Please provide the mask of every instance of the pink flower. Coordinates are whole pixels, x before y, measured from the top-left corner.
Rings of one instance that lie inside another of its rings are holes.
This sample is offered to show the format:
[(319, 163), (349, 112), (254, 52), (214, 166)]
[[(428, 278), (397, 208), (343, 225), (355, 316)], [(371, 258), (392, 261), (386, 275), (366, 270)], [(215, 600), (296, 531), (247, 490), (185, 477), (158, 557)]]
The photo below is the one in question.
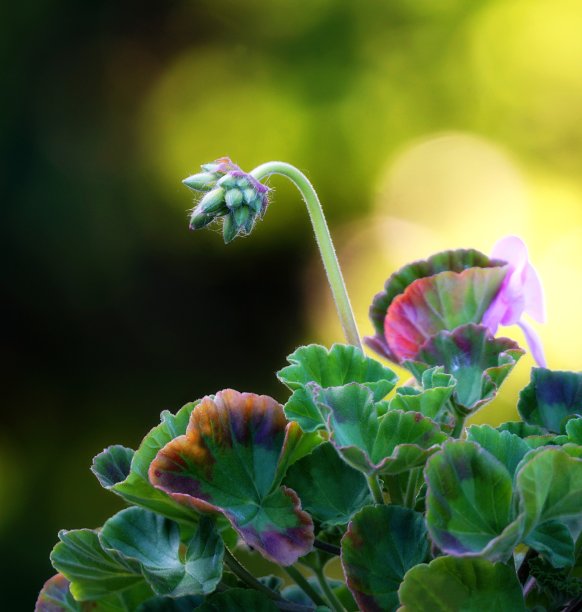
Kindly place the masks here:
[(483, 316), (482, 324), (495, 334), (499, 325), (509, 325), (518, 324), (523, 331), (532, 354), (537, 364), (545, 368), (546, 362), (540, 338), (528, 322), (524, 320), (523, 315), (527, 314), (540, 323), (545, 321), (545, 311), (542, 285), (537, 272), (529, 261), (527, 248), (525, 244), (519, 237), (509, 236), (498, 241), (492, 251), (491, 257), (508, 263), (509, 269), (501, 287), (495, 298)]

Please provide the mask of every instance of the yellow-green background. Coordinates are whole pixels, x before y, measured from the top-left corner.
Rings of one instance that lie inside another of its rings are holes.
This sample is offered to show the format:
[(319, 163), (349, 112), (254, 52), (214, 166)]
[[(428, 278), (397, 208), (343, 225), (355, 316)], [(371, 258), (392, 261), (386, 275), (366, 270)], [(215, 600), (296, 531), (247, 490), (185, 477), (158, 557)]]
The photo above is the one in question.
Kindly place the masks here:
[[(273, 375), (298, 343), (342, 341), (303, 210), (293, 190), (275, 178), (272, 207), (252, 237), (224, 247), (216, 232), (188, 233), (186, 218), (192, 197), (179, 181), (202, 164), (226, 153), (246, 169), (270, 159), (284, 159), (304, 169), (317, 187), (332, 228), (362, 334), (371, 333), (366, 307), (389, 273), (406, 262), (448, 247), (476, 247), (487, 252), (499, 237), (516, 233), (525, 239), (546, 288), (548, 323), (540, 329), (551, 368), (582, 369), (580, 306), (582, 298), (582, 7), (576, 0), (247, 0), (86, 2), (43, 0), (33, 3), (4, 3), (0, 11), (2, 78), (0, 112), (3, 293), (3, 395), (0, 434), (0, 550), (3, 602), (9, 610), (31, 609), (36, 593), (51, 571), (47, 557), (59, 528), (96, 527), (119, 505), (87, 471), (92, 457), (109, 443), (136, 446), (161, 411), (227, 386), (286, 397)], [(499, 401), (479, 416), (495, 422), (513, 417), (518, 389), (526, 383), (532, 361), (524, 357)], [(506, 330), (521, 342), (518, 330)]]

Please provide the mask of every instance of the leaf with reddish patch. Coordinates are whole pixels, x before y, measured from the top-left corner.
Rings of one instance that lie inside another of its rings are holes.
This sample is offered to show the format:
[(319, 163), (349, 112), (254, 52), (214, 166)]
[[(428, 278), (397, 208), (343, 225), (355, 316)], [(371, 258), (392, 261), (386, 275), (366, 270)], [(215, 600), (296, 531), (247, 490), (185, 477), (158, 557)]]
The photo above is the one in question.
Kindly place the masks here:
[(434, 422), (416, 412), (405, 412), (398, 410), (390, 410), (380, 417), (370, 389), (356, 383), (343, 386), (319, 391), (319, 403), (328, 413), (328, 429), (332, 443), (346, 462), (367, 475), (380, 474), (394, 475), (424, 464), (427, 459), (447, 437)]
[(473, 250), (458, 249), (441, 252), (434, 255), (425, 260), (416, 261), (405, 266), (392, 274), (386, 282), (384, 289), (375, 296), (369, 311), (369, 315), (376, 332), (374, 337), (365, 338), (366, 344), (381, 355), (393, 361), (398, 361), (389, 348), (384, 332), (384, 324), (387, 312), (394, 299), (401, 294), (416, 280), (429, 277), (446, 271), (459, 273), (470, 268), (487, 268), (504, 266), (505, 262), (491, 259), (479, 251)]
[(301, 510), (300, 501), (293, 490), (279, 486), (283, 475), (278, 466), (287, 464), (286, 453), (297, 446), (286, 441), (297, 436), (298, 425), (287, 422), (281, 405), (269, 397), (225, 389), (214, 397), (207, 397), (192, 411), (186, 434), (171, 441), (158, 453), (149, 470), (150, 479), (153, 485), (168, 494), (179, 503), (203, 512), (218, 512), (224, 515), (249, 546), (256, 548), (266, 557), (282, 565), (289, 565), (311, 550), (313, 542), (313, 523), (309, 515)]
[(35, 612), (84, 612), (84, 607), (82, 603), (76, 601), (70, 593), (70, 582), (63, 575), (59, 573), (47, 580), (39, 594), (35, 607)]
[(453, 397), (456, 404), (467, 413), (473, 412), (494, 398), (499, 388), (524, 352), (514, 341), (506, 338), (494, 338), (486, 328), (482, 326), (469, 324), (458, 328), (452, 332), (444, 331), (437, 334), (423, 345), (413, 361), (407, 361), (403, 364), (420, 381), (424, 372), (436, 365), (442, 365), (445, 371), (453, 376), (457, 382)]
[(397, 592), (406, 571), (426, 560), (429, 550), (429, 543), (423, 515), (409, 509), (397, 506), (377, 505), (364, 508), (354, 516), (341, 542), (341, 560), (347, 584), (357, 602), (359, 609), (366, 612), (387, 611), (396, 610), (399, 602)]
[(448, 271), (414, 281), (403, 293), (395, 298), (387, 311), (384, 323), (384, 334), (391, 352), (401, 361), (415, 358), (422, 345), (440, 331), (451, 331), (461, 326), (472, 323), (477, 324), (481, 322), (486, 311), (500, 288), (506, 273), (506, 267), (493, 267), (491, 268), (471, 268), (458, 273)]
[(539, 426), (555, 433), (564, 433), (565, 424), (572, 415), (582, 415), (582, 373), (563, 371), (554, 371), (544, 368), (533, 368), (531, 374), (531, 382), (521, 391), (517, 409), (526, 423)]

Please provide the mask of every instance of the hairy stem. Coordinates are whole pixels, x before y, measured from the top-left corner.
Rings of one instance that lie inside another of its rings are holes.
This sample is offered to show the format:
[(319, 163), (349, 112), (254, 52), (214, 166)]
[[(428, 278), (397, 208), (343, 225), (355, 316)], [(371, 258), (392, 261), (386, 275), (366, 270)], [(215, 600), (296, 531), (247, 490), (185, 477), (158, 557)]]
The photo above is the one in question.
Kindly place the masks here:
[(282, 568), (288, 575), (314, 603), (319, 606), (321, 605), (325, 606), (327, 604), (315, 589), (311, 586), (307, 580), (299, 570), (292, 566)]
[(378, 475), (371, 475), (366, 477), (367, 479), (369, 488), (376, 504), (384, 504), (384, 499), (381, 485), (379, 479)]
[(345, 337), (349, 343), (361, 349), (362, 345), (340, 267), (321, 205), (318, 196), (310, 182), (304, 174), (292, 165), (283, 162), (273, 161), (260, 165), (249, 173), (257, 180), (261, 180), (273, 174), (279, 174), (291, 180), (300, 192), (304, 200), (308, 210), (323, 263), (331, 289)]
[(225, 545), (224, 558), (224, 562), (235, 575), (243, 582), (249, 586), (264, 593), (271, 599), (276, 600), (281, 599), (277, 593), (263, 584), (252, 575), (233, 555)]

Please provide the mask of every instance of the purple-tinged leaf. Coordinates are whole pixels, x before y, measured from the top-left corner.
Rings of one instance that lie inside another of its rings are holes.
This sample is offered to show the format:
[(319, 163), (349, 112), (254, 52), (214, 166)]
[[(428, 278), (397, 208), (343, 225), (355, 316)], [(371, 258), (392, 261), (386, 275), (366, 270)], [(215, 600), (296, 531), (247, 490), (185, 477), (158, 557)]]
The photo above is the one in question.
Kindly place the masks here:
[(95, 475), (100, 483), (104, 488), (109, 489), (127, 478), (130, 472), (131, 464), (135, 451), (121, 445), (115, 445), (107, 448), (94, 457), (91, 470)]
[(522, 418), (528, 423), (542, 427), (554, 433), (564, 433), (564, 426), (571, 415), (582, 416), (582, 373), (563, 371), (554, 371), (544, 368), (533, 368), (530, 383), (521, 391), (518, 406), (518, 410)]
[(313, 524), (309, 515), (301, 510), (300, 501), (293, 490), (278, 486), (283, 475), (278, 466), (288, 463), (286, 456), (296, 445), (287, 441), (298, 437), (298, 425), (287, 422), (281, 406), (271, 397), (225, 390), (213, 397), (206, 397), (192, 412), (186, 434), (171, 441), (160, 451), (151, 465), (149, 472), (152, 484), (170, 495), (175, 501), (203, 512), (218, 512), (224, 515), (248, 545), (258, 549), (265, 557), (283, 565), (289, 565), (311, 550), (313, 542)]
[(69, 589), (70, 583), (63, 575), (59, 573), (47, 580), (39, 594), (35, 607), (35, 612), (83, 612), (87, 609), (81, 602), (77, 602), (71, 594)]
[(427, 559), (429, 544), (424, 520), (422, 515), (409, 509), (396, 506), (366, 506), (354, 516), (341, 542), (341, 560), (346, 581), (360, 609), (365, 612), (380, 612), (397, 610), (398, 604), (397, 591), (406, 572), (413, 567)]
[(414, 361), (408, 361), (402, 364), (413, 373), (417, 380), (421, 380), (423, 372), (436, 365), (442, 365), (447, 373), (451, 374), (456, 379), (457, 383), (453, 396), (455, 403), (467, 413), (473, 412), (494, 398), (503, 382), (524, 352), (514, 341), (506, 338), (494, 338), (485, 327), (470, 324), (458, 328), (452, 332), (443, 331), (435, 335), (422, 346)]

